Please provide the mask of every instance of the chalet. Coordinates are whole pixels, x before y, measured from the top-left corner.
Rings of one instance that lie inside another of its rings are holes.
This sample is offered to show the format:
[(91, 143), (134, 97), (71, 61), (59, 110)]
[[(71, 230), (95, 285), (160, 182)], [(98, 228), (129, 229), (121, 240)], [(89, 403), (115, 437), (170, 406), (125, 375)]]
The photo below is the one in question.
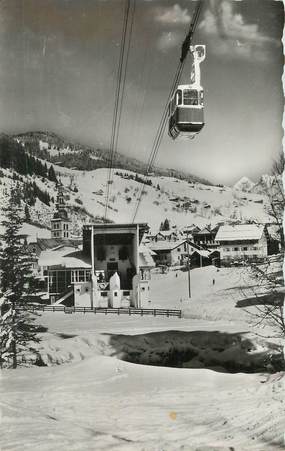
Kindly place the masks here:
[(178, 239), (178, 235), (176, 231), (170, 230), (168, 231), (160, 231), (155, 235), (152, 237), (152, 241), (156, 242), (161, 241), (177, 241)]
[(202, 267), (210, 265), (213, 265), (219, 267), (220, 265), (220, 252), (216, 250), (196, 249), (191, 255), (190, 263), (191, 267)]
[(193, 224), (189, 226), (185, 226), (182, 230), (182, 234), (185, 236), (194, 236), (192, 235), (202, 230), (199, 227), (194, 224)]
[(217, 243), (215, 240), (216, 235), (218, 228), (218, 227), (213, 228), (211, 229), (210, 227), (206, 227), (201, 230), (192, 232), (193, 238), (194, 243), (201, 246), (208, 248), (215, 248), (217, 247)]
[(249, 224), (243, 224), (241, 225), (226, 225), (219, 227), (215, 240), (219, 247), (222, 263), (228, 263), (232, 261), (241, 261), (262, 259), (268, 255), (267, 236), (266, 229), (263, 225)]
[[(151, 250), (155, 252), (154, 260), (157, 266), (162, 265), (170, 266), (177, 265), (183, 265), (188, 257), (188, 253), (187, 240), (181, 240), (177, 241), (173, 241), (169, 242), (163, 241), (159, 241), (151, 244), (150, 246)], [(199, 248), (193, 243), (189, 240), (189, 255)]]

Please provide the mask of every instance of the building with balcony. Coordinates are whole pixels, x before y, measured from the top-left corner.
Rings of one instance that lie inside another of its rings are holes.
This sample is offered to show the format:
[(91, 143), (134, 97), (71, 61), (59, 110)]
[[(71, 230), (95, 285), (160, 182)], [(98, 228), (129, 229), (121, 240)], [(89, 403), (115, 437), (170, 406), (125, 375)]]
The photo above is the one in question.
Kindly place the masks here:
[(240, 262), (244, 262), (250, 260), (260, 260), (268, 255), (268, 234), (265, 225), (247, 224), (243, 224), (241, 225), (228, 225), (220, 226), (216, 235), (215, 240), (219, 247), (221, 263)]

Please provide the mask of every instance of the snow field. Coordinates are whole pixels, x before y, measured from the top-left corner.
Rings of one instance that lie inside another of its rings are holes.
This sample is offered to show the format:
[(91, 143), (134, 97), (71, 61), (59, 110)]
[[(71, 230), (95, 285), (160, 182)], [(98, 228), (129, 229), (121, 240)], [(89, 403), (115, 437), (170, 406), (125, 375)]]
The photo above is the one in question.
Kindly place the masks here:
[(229, 375), (202, 369), (182, 369), (135, 365), (102, 356), (95, 356), (78, 363), (47, 368), (32, 368), (3, 374), (1, 388), (1, 404), (2, 416), (0, 442), (3, 450), (87, 450), (125, 450), (156, 451), (197, 450), (203, 446), (221, 449), (233, 447), (235, 451), (248, 450), (265, 451), (282, 449), (282, 441), (284, 421), (283, 394), (283, 379), (273, 376), (235, 374)]
[[(118, 223), (132, 222), (136, 207), (142, 188), (144, 192), (136, 218), (136, 222), (148, 222), (153, 230), (157, 230), (162, 220), (167, 217), (171, 217), (171, 223), (179, 228), (194, 223), (201, 227), (207, 225), (210, 221), (214, 226), (218, 221), (227, 220), (230, 216), (246, 219), (255, 218), (263, 222), (268, 219), (264, 209), (264, 205), (256, 202), (263, 199), (263, 195), (252, 193), (246, 193), (227, 187), (222, 188), (215, 186), (204, 185), (199, 183), (195, 184), (169, 177), (163, 177), (147, 176), (152, 182), (152, 186), (148, 186), (130, 179), (126, 179), (114, 173), (119, 172), (135, 176), (133, 172), (120, 169), (113, 171), (112, 184), (108, 186), (110, 194), (109, 199), (108, 218)], [(74, 181), (79, 190), (78, 196), (89, 213), (104, 217), (108, 176), (108, 169), (99, 169), (91, 171), (85, 171), (73, 170), (54, 165), (55, 171), (62, 174), (61, 179), (64, 184), (68, 184), (70, 174), (74, 175)], [(197, 212), (186, 211), (183, 207), (177, 207), (177, 202), (169, 200), (179, 197), (178, 204), (189, 202), (197, 208)], [(95, 194), (102, 190), (103, 195)], [(160, 190), (155, 189), (159, 184)], [(210, 205), (211, 209), (205, 206)], [(128, 202), (127, 198), (132, 198)]]
[[(276, 351), (275, 342), (257, 337), (254, 333), (269, 335), (270, 328), (254, 328), (247, 314), (236, 307), (236, 301), (242, 297), (240, 287), (249, 287), (253, 282), (243, 268), (223, 268), (207, 267), (191, 270), (192, 296), (190, 301), (187, 296), (187, 272), (171, 271), (165, 275), (154, 274), (151, 282), (153, 295), (151, 306), (179, 307), (181, 296), (184, 318), (111, 316), (88, 314), (43, 313), (36, 321), (47, 329), (39, 346), (42, 359), (49, 367), (20, 368), (14, 371), (3, 371), (0, 386), (0, 402), (2, 417), (0, 428), (0, 450), (87, 451), (91, 450), (142, 451), (199, 451), (203, 450), (270, 451), (283, 449), (284, 415), (284, 377), (282, 373), (270, 374), (270, 369), (254, 374), (239, 373), (231, 374), (225, 372), (226, 363), (234, 357), (236, 363), (253, 362), (258, 367), (263, 354), (270, 346), (272, 355)], [(175, 349), (186, 358), (184, 362), (171, 361), (183, 367), (171, 368), (149, 364), (165, 365), (169, 356), (175, 357)], [(188, 348), (198, 350), (195, 356), (187, 354)], [(196, 368), (202, 361), (206, 367)]]

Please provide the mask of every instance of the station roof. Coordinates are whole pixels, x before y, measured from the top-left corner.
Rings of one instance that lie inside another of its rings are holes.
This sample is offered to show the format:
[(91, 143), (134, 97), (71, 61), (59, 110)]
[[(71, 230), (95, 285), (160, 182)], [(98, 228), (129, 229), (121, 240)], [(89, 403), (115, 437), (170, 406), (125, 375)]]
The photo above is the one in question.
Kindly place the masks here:
[(66, 251), (59, 252), (59, 251), (48, 250), (43, 252), (42, 253), (39, 260), (39, 265), (47, 267), (51, 270), (54, 266), (58, 269), (60, 267), (63, 269), (91, 269), (91, 259), (82, 254), (82, 251), (75, 251), (71, 252), (66, 249)]
[(120, 224), (110, 223), (104, 224), (100, 223), (102, 224), (93, 224), (83, 225), (83, 231), (88, 230), (92, 230), (97, 233), (104, 234), (108, 234), (113, 233), (113, 235), (116, 231), (119, 233), (123, 233), (134, 232), (137, 228), (138, 226), (139, 232), (139, 240), (140, 242), (143, 236), (147, 231), (148, 233), (149, 227), (147, 223), (124, 223)]

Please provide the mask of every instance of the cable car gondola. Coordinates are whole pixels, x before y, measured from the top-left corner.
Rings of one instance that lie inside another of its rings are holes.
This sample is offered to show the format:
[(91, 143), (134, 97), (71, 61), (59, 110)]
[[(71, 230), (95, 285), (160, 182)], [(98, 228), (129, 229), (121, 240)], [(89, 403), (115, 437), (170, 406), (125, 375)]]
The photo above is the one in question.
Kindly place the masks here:
[(190, 46), (190, 50), (193, 56), (193, 62), (191, 74), (191, 84), (179, 85), (171, 99), (169, 105), (169, 136), (175, 140), (178, 136), (192, 139), (200, 132), (204, 125), (204, 92), (200, 82), (200, 64), (205, 58), (205, 46), (199, 45), (194, 46)]

